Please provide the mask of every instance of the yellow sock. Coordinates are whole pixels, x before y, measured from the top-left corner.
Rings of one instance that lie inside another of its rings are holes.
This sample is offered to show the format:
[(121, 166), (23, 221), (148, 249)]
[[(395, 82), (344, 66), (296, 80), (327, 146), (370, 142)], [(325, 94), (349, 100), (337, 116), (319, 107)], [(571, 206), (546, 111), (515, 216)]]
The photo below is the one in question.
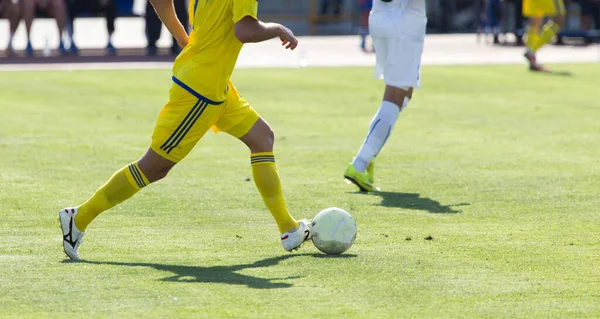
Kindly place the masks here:
[(110, 179), (101, 187), (96, 191), (94, 195), (78, 208), (78, 212), (74, 220), (76, 226), (80, 231), (84, 231), (94, 218), (95, 218), (101, 213), (111, 208), (128, 199), (149, 183), (148, 179), (143, 174), (135, 162), (114, 173)]
[(539, 31), (540, 30), (536, 27), (529, 26), (527, 29), (527, 33), (526, 44), (527, 48), (533, 52), (535, 52), (535, 50), (533, 50), (533, 46), (536, 42), (538, 38)]
[(542, 32), (533, 44), (531, 48), (535, 53), (538, 49), (539, 49), (546, 44), (547, 44), (557, 35), (560, 30), (560, 26), (554, 22), (553, 21), (549, 21), (542, 27)]
[(286, 207), (285, 200), (283, 194), (280, 180), (276, 166), (273, 152), (251, 153), (251, 163), (254, 181), (263, 199), (265, 204), (274, 218), (279, 228), (280, 233), (284, 233), (298, 227), (298, 223), (290, 214)]

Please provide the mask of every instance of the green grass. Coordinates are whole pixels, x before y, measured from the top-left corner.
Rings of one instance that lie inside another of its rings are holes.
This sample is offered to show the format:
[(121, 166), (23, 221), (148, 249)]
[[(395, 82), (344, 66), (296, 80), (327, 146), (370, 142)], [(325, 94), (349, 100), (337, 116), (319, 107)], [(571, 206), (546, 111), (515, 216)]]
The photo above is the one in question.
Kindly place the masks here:
[(426, 67), (423, 71), (423, 87), (400, 118), (393, 134), (378, 160), (377, 183), (386, 191), (379, 195), (362, 195), (341, 180), (342, 173), (360, 145), (380, 99), (383, 83), (370, 79), (371, 68), (238, 70), (233, 78), (239, 90), (275, 129), (278, 164), (289, 207), (297, 218), (311, 217), (324, 207), (339, 206), (352, 213), (360, 227), (356, 243), (346, 254), (336, 258), (324, 257), (310, 243), (290, 255), (280, 247), (276, 226), (253, 186), (246, 147), (228, 135), (208, 133), (194, 151), (164, 180), (145, 189), (130, 200), (92, 222), (80, 251), (86, 262), (65, 262), (57, 219), (58, 209), (82, 203), (116, 170), (139, 157), (147, 147), (155, 118), (166, 100), (170, 79), (169, 71), (96, 71), (0, 73), (0, 317), (158, 317), (313, 318), (550, 317), (579, 318), (600, 316), (600, 100), (597, 95), (600, 65), (563, 65), (574, 74), (571, 78), (527, 73), (522, 66), (474, 67)]

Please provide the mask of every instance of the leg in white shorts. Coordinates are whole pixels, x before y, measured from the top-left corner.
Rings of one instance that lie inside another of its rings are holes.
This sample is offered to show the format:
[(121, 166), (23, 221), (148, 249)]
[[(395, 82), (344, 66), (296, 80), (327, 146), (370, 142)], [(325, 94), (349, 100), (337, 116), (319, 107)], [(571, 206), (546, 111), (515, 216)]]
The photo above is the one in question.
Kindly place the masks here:
[(389, 7), (383, 10), (373, 11), (370, 18), (370, 27), (376, 53), (376, 64), (374, 77), (379, 78), (383, 77), (387, 85), (401, 88), (405, 87), (420, 88), (420, 70), (421, 58), (423, 51), (427, 20), (424, 8), (424, 0), (410, 0), (394, 7)]

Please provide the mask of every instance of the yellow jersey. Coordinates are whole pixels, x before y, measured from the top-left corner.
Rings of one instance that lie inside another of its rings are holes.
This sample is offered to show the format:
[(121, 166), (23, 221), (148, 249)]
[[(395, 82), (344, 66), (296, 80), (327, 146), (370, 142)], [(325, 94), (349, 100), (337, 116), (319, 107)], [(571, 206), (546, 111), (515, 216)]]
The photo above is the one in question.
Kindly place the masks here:
[(234, 24), (246, 16), (257, 19), (258, 0), (190, 0), (189, 14), (192, 27), (188, 44), (177, 57), (173, 66), (173, 81), (193, 94), (216, 103), (226, 100), (227, 86), (237, 60), (240, 51), (243, 45), (234, 35)]

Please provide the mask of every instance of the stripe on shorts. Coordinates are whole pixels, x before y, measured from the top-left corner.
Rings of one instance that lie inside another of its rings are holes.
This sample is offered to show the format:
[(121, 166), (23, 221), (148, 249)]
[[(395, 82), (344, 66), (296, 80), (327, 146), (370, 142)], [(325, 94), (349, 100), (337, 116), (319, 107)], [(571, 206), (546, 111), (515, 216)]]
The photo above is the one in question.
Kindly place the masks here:
[(193, 126), (198, 119), (202, 114), (208, 105), (205, 101), (199, 100), (198, 101), (186, 116), (184, 119), (176, 129), (160, 148), (168, 154), (176, 147), (180, 144), (183, 139)]

